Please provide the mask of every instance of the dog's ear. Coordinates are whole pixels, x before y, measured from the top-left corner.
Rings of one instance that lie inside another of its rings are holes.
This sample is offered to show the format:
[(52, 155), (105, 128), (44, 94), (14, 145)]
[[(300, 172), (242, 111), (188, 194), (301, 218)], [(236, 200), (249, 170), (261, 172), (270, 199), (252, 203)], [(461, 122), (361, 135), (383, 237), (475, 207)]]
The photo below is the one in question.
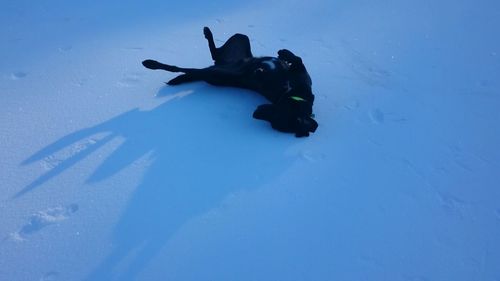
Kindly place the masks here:
[(265, 105), (261, 105), (254, 111), (253, 116), (256, 119), (270, 121), (272, 121), (273, 117), (275, 114), (276, 108), (275, 110), (275, 105), (271, 104), (263, 104)]

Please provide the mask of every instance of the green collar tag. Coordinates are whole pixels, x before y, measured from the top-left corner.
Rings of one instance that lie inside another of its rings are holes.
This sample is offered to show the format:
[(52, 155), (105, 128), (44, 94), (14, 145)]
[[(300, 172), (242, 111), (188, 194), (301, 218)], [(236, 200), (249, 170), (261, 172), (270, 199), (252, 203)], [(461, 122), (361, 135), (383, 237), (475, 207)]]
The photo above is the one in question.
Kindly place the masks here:
[(290, 98), (296, 101), (298, 101), (305, 102), (306, 100), (300, 97), (296, 96), (290, 96)]

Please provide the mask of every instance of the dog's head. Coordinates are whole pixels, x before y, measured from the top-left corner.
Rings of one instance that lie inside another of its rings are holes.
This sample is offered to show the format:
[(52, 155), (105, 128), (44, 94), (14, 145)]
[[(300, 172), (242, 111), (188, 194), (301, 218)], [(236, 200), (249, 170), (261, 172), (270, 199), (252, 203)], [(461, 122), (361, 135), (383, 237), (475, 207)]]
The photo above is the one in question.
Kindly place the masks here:
[(265, 104), (260, 106), (254, 111), (253, 116), (256, 119), (269, 121), (274, 129), (284, 132), (294, 133), (298, 137), (309, 136), (309, 132), (315, 132), (319, 124), (312, 118), (312, 102), (295, 96), (290, 96), (283, 101), (276, 104)]

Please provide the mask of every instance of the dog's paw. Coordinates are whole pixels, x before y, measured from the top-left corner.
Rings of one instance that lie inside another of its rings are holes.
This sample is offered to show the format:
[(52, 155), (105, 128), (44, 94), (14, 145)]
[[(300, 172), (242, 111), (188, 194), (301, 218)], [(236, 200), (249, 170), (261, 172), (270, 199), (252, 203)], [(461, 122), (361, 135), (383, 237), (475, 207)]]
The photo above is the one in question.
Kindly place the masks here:
[(144, 60), (142, 63), (143, 66), (149, 69), (155, 70), (160, 68), (160, 63), (154, 60)]
[(309, 132), (296, 132), (295, 135), (295, 137), (299, 138), (302, 137), (309, 137), (310, 133), (309, 135)]
[(204, 33), (205, 38), (209, 40), (213, 40), (213, 35), (211, 31), (208, 27), (204, 27), (203, 31)]

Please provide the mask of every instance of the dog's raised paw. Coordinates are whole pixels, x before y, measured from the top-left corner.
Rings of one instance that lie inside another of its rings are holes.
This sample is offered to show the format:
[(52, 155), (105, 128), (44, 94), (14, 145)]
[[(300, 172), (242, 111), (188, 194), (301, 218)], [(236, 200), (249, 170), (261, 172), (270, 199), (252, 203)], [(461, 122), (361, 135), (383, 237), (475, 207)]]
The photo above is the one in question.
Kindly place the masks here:
[(144, 60), (142, 63), (143, 66), (149, 69), (153, 69), (154, 70), (159, 69), (159, 67), (160, 63), (154, 60), (153, 60), (147, 59), (149, 60)]
[(204, 33), (205, 38), (211, 40), (209, 39), (213, 39), (213, 35), (211, 31), (208, 27), (204, 27), (203, 31)]

